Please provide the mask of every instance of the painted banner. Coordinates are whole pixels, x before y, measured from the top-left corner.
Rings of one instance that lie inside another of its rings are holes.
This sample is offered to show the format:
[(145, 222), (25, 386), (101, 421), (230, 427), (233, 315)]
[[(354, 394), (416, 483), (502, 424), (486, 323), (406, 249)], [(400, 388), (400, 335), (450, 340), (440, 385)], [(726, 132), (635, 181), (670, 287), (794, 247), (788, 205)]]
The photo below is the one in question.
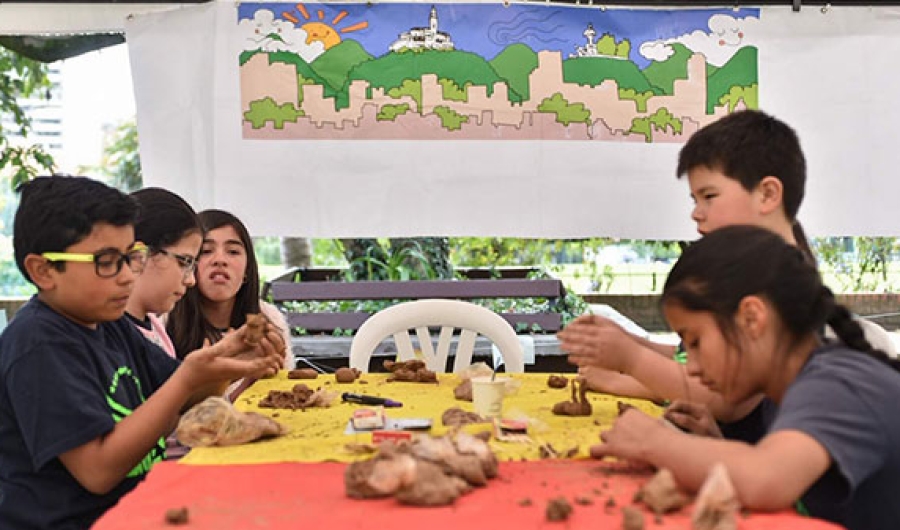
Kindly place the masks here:
[(703, 10), (672, 12), (645, 10), (604, 11), (528, 5), (406, 4), (377, 5), (240, 3), (238, 31), (243, 51), (240, 56), (241, 102), (244, 139), (532, 140), (682, 142), (692, 133), (730, 110), (757, 106), (757, 50), (751, 39), (759, 22), (758, 10), (740, 9), (726, 12)]
[(895, 175), (900, 159), (890, 134), (900, 116), (892, 98), (900, 89), (894, 64), (900, 52), (900, 19), (897, 8), (834, 8), (793, 13), (790, 8), (664, 9), (605, 8), (537, 3), (298, 3), (218, 1), (172, 12), (133, 17), (125, 26), (134, 76), (145, 183), (178, 191), (197, 208), (223, 207), (245, 219), (254, 234), (332, 237), (453, 235), (462, 236), (693, 238), (688, 185), (674, 176), (678, 149), (695, 130), (738, 108), (762, 108), (791, 124), (799, 132), (809, 163), (809, 182), (800, 217), (810, 234), (898, 234), (893, 201), (900, 191)]

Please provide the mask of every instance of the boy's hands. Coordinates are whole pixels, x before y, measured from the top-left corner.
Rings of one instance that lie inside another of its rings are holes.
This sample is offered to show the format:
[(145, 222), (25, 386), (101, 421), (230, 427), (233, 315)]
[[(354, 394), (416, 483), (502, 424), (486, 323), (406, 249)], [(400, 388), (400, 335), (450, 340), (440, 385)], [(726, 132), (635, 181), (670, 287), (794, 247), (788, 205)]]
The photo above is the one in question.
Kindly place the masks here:
[(208, 345), (187, 355), (182, 365), (189, 373), (192, 383), (199, 386), (204, 384), (235, 380), (244, 377), (251, 377), (255, 378), (274, 375), (283, 366), (285, 345), (280, 333), (276, 327), (267, 322), (261, 339), (253, 345), (246, 340), (247, 329), (246, 325), (232, 332), (225, 334), (221, 340), (212, 345)]
[(638, 346), (630, 334), (618, 325), (607, 318), (595, 315), (582, 315), (571, 322), (562, 330), (557, 333), (561, 349), (569, 353), (568, 361), (579, 366), (595, 366), (608, 370), (619, 372), (629, 373), (631, 364), (634, 360), (632, 351)]
[(617, 419), (611, 429), (600, 433), (600, 438), (605, 443), (590, 447), (590, 455), (594, 458), (602, 458), (610, 456), (646, 463), (649, 446), (659, 440), (661, 434), (674, 431), (664, 425), (659, 419), (653, 418), (637, 409), (632, 407), (624, 411)]
[(723, 438), (723, 435), (708, 407), (703, 404), (680, 401), (675, 401), (664, 411), (664, 417), (673, 424), (693, 434), (715, 438)]

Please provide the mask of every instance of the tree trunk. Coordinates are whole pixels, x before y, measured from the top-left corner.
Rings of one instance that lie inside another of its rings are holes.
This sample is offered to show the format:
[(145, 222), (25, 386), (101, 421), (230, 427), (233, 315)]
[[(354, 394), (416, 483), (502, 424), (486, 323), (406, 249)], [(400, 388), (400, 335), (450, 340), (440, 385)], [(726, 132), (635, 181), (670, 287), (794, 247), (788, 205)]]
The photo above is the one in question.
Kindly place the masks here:
[(281, 256), (283, 265), (286, 269), (301, 267), (305, 268), (312, 266), (312, 244), (310, 238), (290, 237), (283, 237), (281, 240)]

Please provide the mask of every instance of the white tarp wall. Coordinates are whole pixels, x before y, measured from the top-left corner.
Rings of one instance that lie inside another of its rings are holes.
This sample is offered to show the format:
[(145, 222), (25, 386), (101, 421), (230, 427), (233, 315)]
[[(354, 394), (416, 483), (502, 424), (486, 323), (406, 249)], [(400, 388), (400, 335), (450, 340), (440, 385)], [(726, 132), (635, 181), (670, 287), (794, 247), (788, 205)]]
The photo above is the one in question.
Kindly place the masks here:
[[(694, 237), (687, 184), (675, 179), (674, 170), (680, 143), (556, 140), (323, 140), (246, 138), (241, 126), (240, 40), (235, 37), (239, 5), (229, 1), (134, 17), (125, 24), (134, 79), (145, 184), (177, 190), (197, 208), (222, 207), (246, 219), (255, 235), (291, 234), (320, 237), (452, 235), (458, 236), (595, 237), (682, 239)], [(810, 235), (900, 235), (900, 220), (894, 206), (900, 194), (900, 148), (894, 132), (900, 122), (900, 107), (894, 102), (900, 91), (900, 8), (804, 8), (798, 13), (786, 7), (761, 8), (752, 39), (758, 49), (759, 107), (792, 125), (799, 133), (809, 163), (807, 195), (799, 216)], [(305, 4), (314, 13), (316, 3)]]

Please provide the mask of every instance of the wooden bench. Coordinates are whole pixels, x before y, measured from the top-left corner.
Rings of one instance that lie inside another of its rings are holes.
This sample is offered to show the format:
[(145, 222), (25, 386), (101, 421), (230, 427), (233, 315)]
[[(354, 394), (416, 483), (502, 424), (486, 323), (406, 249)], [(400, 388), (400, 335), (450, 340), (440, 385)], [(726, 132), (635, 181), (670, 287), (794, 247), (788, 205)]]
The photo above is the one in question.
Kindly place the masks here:
[(538, 312), (499, 312), (518, 331), (554, 333), (561, 328), (561, 315), (551, 310), (556, 303), (565, 297), (565, 289), (559, 279), (526, 279), (531, 268), (503, 269), (500, 278), (488, 279), (493, 272), (485, 269), (469, 269), (461, 271), (468, 279), (463, 280), (413, 281), (371, 281), (349, 282), (337, 281), (341, 276), (341, 269), (294, 269), (264, 285), (263, 297), (269, 299), (285, 312), (289, 326), (303, 329), (310, 333), (332, 333), (336, 330), (355, 331), (372, 314), (368, 312), (344, 311), (295, 311), (290, 303), (381, 300), (391, 304), (403, 301), (427, 298), (460, 299), (476, 302), (494, 299), (531, 299), (546, 300), (546, 309)]

